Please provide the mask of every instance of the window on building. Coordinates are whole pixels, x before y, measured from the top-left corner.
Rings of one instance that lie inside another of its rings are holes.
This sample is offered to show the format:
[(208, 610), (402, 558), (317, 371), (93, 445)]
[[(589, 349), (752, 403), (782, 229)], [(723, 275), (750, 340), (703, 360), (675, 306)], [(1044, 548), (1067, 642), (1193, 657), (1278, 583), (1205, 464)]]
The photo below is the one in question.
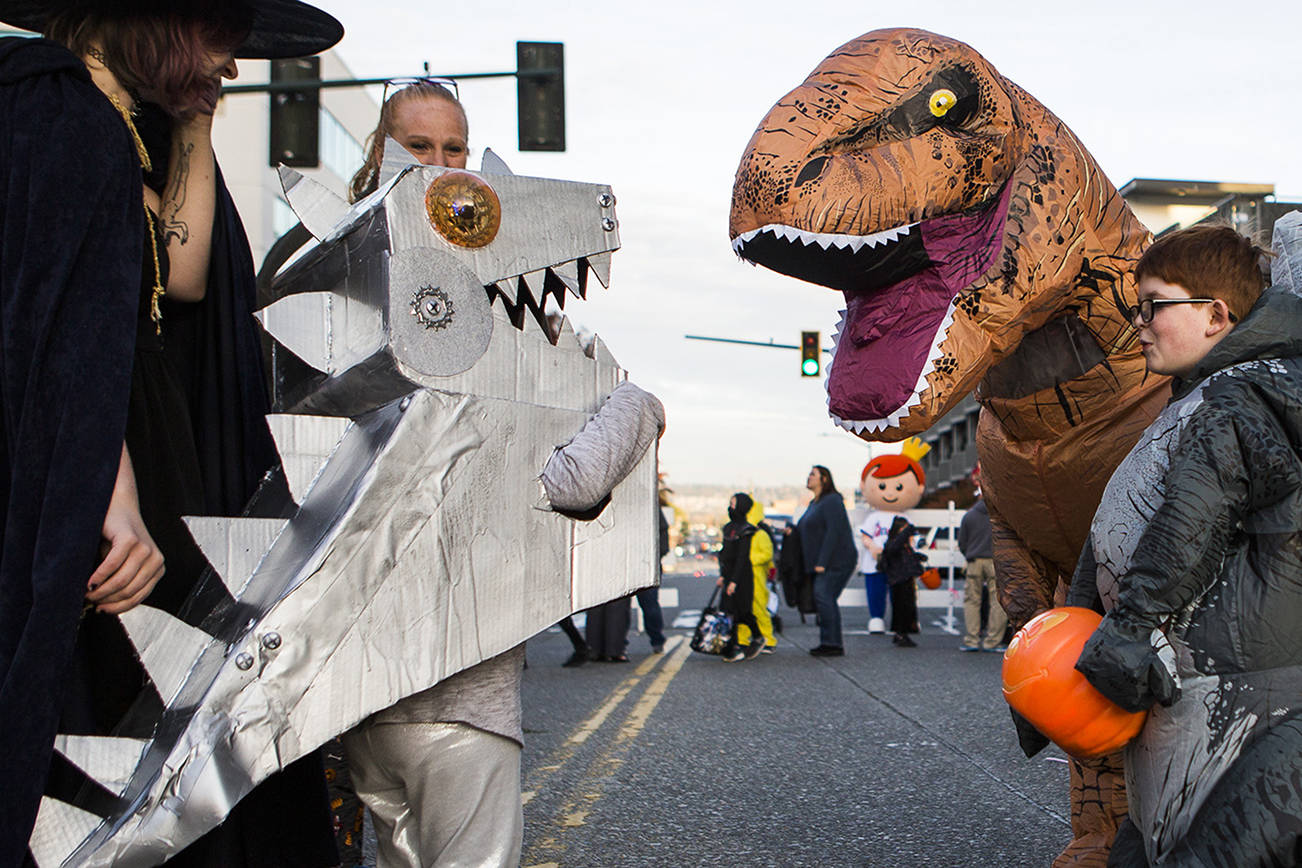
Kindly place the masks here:
[(272, 226), (275, 237), (279, 238), (299, 222), (298, 217), (284, 199), (278, 197), (274, 200), (272, 218)]
[(363, 147), (328, 110), (323, 107), (320, 110), (320, 137), (319, 142), (321, 165), (343, 180), (348, 181), (361, 166), (364, 159)]

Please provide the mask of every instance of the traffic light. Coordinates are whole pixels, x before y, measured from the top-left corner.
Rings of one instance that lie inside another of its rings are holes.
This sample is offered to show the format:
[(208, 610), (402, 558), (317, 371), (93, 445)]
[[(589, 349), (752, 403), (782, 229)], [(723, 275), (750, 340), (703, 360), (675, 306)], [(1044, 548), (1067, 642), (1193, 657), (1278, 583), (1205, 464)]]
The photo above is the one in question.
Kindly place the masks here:
[[(524, 74), (517, 76), (518, 128), (518, 151), (562, 151), (566, 150), (565, 135), (564, 59), (563, 43), (517, 42), (517, 71)], [(547, 75), (532, 75), (546, 70)]]
[[(279, 163), (298, 168), (315, 168), (319, 166), (319, 130), (320, 114), (319, 89), (280, 91), (270, 93), (269, 166), (276, 167)], [(320, 57), (271, 60), (270, 78), (272, 82), (320, 81)]]
[(801, 331), (801, 375), (805, 377), (813, 377), (819, 375), (821, 367), (821, 358), (820, 335), (819, 331)]

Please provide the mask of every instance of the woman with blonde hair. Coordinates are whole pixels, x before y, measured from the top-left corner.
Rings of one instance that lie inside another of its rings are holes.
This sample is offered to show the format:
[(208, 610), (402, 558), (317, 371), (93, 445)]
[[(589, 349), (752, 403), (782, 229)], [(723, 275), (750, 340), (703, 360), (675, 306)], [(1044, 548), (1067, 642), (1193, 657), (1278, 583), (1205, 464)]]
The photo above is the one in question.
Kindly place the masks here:
[(468, 121), (464, 108), (451, 89), (455, 84), (447, 79), (417, 78), (392, 82), (398, 87), (383, 101), (378, 124), (366, 141), (366, 160), (349, 184), (349, 201), (356, 202), (377, 189), (386, 140), (393, 139), (422, 164), (465, 169), (468, 156)]

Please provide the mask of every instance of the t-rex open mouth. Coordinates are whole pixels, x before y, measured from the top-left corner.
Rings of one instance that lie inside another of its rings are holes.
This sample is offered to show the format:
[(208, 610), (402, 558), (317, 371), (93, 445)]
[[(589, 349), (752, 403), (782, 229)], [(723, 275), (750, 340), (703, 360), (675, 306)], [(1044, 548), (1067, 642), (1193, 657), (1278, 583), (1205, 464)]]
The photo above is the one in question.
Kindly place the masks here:
[(865, 236), (818, 234), (774, 223), (739, 235), (732, 245), (739, 256), (785, 274), (844, 291), (846, 307), (834, 338), (834, 353), (827, 384), (830, 413), (839, 425), (857, 433), (894, 427), (919, 402), (950, 326), (957, 297), (990, 268), (1001, 248), (1010, 187), (1007, 183), (994, 197), (961, 213), (934, 217)]

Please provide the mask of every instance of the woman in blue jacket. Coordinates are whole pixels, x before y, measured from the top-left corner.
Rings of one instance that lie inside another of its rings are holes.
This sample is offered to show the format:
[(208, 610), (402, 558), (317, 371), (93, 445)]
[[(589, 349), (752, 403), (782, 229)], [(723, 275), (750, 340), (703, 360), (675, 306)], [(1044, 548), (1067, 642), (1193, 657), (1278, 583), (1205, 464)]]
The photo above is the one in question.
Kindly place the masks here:
[(825, 466), (815, 465), (808, 476), (806, 486), (814, 494), (814, 499), (801, 517), (796, 527), (802, 547), (805, 572), (812, 576), (815, 603), (820, 631), (820, 644), (809, 652), (815, 656), (840, 656), (844, 654), (840, 614), (837, 599), (857, 565), (858, 555), (843, 499), (835, 487), (830, 471)]

